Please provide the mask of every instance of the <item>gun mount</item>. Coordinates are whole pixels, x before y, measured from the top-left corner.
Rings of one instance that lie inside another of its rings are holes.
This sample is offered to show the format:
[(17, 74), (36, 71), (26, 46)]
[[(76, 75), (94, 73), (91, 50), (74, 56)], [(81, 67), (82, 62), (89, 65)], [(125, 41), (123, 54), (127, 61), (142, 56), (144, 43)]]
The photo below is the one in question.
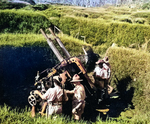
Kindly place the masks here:
[[(43, 95), (49, 88), (53, 87), (53, 76), (58, 75), (63, 72), (66, 71), (67, 73), (67, 80), (64, 85), (63, 83), (63, 88), (66, 89), (70, 90), (74, 88), (74, 87), (70, 82), (70, 81), (74, 75), (74, 74), (78, 74), (83, 80), (83, 82), (82, 83), (85, 88), (86, 96), (87, 96), (85, 100), (86, 101), (86, 105), (84, 114), (85, 118), (91, 116), (96, 115), (92, 113), (97, 113), (101, 109), (109, 108), (105, 106), (107, 106), (107, 97), (106, 99), (107, 93), (107, 88), (102, 89), (102, 90), (97, 88), (91, 80), (87, 74), (87, 72), (85, 68), (78, 57), (71, 57), (71, 56), (64, 46), (60, 39), (56, 36), (50, 28), (49, 29), (49, 30), (51, 33), (55, 38), (55, 39), (61, 48), (66, 57), (65, 59), (63, 58), (53, 43), (53, 42), (45, 33), (41, 28), (40, 30), (41, 32), (46, 39), (48, 44), (60, 62), (57, 65), (50, 69), (49, 68), (40, 73), (38, 72), (36, 77), (35, 78), (35, 83), (34, 85), (36, 90), (39, 90)], [(28, 101), (31, 106), (35, 106), (39, 105), (44, 102), (36, 95), (35, 95), (33, 91), (31, 91), (29, 97), (28, 96)], [(68, 113), (64, 110), (67, 110), (67, 106), (63, 105), (64, 113)], [(108, 110), (108, 109), (106, 109), (107, 111), (103, 110), (102, 112), (104, 111), (104, 113), (108, 112)]]

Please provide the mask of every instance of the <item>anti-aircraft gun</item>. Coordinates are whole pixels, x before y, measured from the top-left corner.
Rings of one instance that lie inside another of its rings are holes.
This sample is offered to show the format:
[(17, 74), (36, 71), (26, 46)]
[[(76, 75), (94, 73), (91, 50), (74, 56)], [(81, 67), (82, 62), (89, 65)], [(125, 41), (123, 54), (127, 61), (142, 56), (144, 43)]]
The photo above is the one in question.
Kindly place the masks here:
[[(89, 77), (87, 74), (87, 72), (81, 61), (78, 57), (71, 57), (71, 56), (64, 46), (60, 39), (56, 36), (50, 28), (49, 29), (49, 30), (51, 33), (55, 38), (55, 39), (59, 45), (64, 54), (65, 54), (66, 58), (63, 58), (53, 43), (53, 40), (47, 36), (43, 30), (41, 28), (40, 30), (43, 35), (47, 41), (48, 44), (58, 59), (60, 63), (57, 64), (57, 65), (50, 69), (49, 68), (40, 73), (38, 72), (36, 77), (35, 78), (35, 83), (34, 85), (36, 90), (38, 90), (43, 94), (45, 93), (48, 88), (53, 87), (53, 76), (58, 75), (63, 72), (66, 71), (67, 73), (67, 80), (63, 86), (64, 89), (72, 90), (74, 87), (69, 81), (73, 79), (71, 78), (75, 75), (73, 74), (77, 74), (84, 80), (81, 82), (85, 88), (86, 96), (86, 100), (85, 98), (86, 104), (83, 116), (84, 116), (85, 120), (86, 118), (89, 119), (97, 116), (99, 112), (99, 111), (104, 113), (105, 115), (108, 110), (109, 110), (107, 106), (106, 94), (99, 89), (95, 87), (94, 83)], [(40, 98), (40, 97), (34, 94), (34, 91), (31, 91), (29, 96), (28, 99), (29, 104), (33, 107), (34, 106), (38, 106), (36, 105), (42, 106), (43, 102)], [(68, 114), (69, 113), (71, 114), (68, 108), (70, 106), (63, 104), (63, 112)], [(104, 89), (107, 90), (107, 89), (108, 88)], [(67, 111), (68, 109), (68, 113)]]

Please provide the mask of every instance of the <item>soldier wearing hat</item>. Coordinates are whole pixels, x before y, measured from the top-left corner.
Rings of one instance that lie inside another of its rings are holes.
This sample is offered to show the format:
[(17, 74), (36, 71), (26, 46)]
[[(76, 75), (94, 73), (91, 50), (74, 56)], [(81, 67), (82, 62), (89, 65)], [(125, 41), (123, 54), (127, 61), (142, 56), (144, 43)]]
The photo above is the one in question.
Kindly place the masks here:
[(96, 68), (94, 70), (94, 76), (96, 88), (97, 87), (101, 89), (107, 88), (105, 89), (109, 90), (105, 93), (107, 94), (110, 94), (112, 92), (113, 88), (114, 87), (111, 87), (108, 83), (108, 81), (110, 77), (111, 73), (109, 61), (108, 57), (107, 56), (102, 59), (99, 59), (96, 63)]
[(85, 105), (85, 98), (86, 96), (84, 87), (80, 82), (84, 80), (80, 79), (80, 76), (76, 74), (73, 76), (73, 77), (72, 81), (69, 81), (75, 85), (75, 86), (74, 90), (70, 91), (67, 90), (66, 93), (69, 94), (74, 94), (72, 100), (72, 114), (75, 120), (80, 120), (82, 115), (84, 111)]

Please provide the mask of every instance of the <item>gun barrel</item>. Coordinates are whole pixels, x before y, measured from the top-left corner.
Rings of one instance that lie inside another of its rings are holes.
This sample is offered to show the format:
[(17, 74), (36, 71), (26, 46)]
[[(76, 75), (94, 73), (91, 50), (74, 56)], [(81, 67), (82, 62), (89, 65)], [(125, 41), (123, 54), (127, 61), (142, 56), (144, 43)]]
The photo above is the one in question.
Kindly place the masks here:
[(67, 58), (71, 57), (69, 53), (66, 49), (62, 42), (61, 41), (54, 33), (51, 29), (52, 28), (48, 28), (52, 35), (55, 36), (55, 39), (61, 48)]
[(47, 41), (48, 44), (56, 56), (61, 63), (64, 59), (63, 58), (57, 49), (54, 45), (51, 39), (49, 38), (48, 37), (41, 28), (40, 30), (41, 32)]

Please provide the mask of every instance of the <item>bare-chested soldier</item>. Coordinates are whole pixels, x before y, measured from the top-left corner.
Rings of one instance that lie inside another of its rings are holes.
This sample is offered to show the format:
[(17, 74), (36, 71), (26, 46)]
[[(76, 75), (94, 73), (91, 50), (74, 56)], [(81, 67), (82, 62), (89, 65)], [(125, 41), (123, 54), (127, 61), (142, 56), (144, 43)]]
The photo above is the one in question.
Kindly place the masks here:
[(82, 115), (84, 111), (85, 105), (85, 98), (86, 96), (84, 86), (79, 82), (84, 80), (81, 80), (79, 75), (75, 74), (73, 77), (73, 80), (70, 82), (73, 83), (75, 86), (74, 90), (70, 91), (67, 90), (66, 93), (71, 94), (75, 94), (73, 95), (72, 104), (72, 113), (75, 120), (80, 120)]

